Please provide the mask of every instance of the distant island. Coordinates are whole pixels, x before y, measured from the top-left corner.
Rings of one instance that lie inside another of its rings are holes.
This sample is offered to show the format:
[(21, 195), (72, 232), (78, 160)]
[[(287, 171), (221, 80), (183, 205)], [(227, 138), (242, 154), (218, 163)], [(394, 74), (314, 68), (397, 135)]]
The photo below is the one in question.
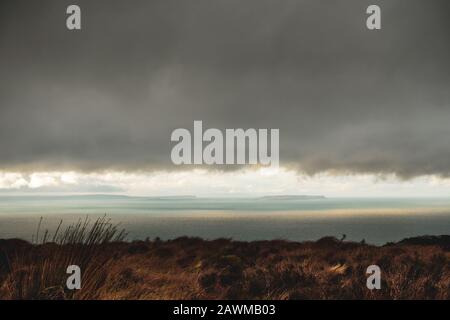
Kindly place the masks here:
[(326, 197), (321, 195), (277, 195), (275, 196), (264, 196), (259, 198), (259, 199), (268, 200), (311, 200), (326, 199)]

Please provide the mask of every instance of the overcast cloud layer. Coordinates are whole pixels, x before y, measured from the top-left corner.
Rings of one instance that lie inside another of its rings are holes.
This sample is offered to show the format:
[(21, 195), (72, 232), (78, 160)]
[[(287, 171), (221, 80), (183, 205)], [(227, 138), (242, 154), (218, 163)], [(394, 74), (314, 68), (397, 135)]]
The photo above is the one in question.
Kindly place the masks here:
[[(30, 1), (2, 0), (0, 8), (0, 170), (148, 170), (174, 167), (170, 160), (170, 135), (173, 129), (181, 127), (192, 129), (194, 120), (203, 120), (204, 127), (227, 128), (280, 128), (280, 165), (296, 167), (309, 173), (331, 170), (376, 173), (394, 173), (406, 177), (428, 174), (450, 175), (450, 0), (331, 1), (275, 0), (115, 1)], [(82, 8), (82, 31), (71, 32), (65, 28), (65, 8), (75, 2)], [(365, 24), (367, 5), (376, 3), (382, 7), (382, 31), (367, 31)]]

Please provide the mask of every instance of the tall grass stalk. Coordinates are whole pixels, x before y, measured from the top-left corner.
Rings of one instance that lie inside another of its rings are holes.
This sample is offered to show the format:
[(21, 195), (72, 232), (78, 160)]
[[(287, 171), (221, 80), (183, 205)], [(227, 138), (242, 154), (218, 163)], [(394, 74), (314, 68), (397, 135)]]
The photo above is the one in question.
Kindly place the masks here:
[[(11, 270), (1, 289), (5, 293), (9, 292), (9, 299), (95, 299), (97, 289), (104, 283), (106, 276), (106, 271), (112, 260), (106, 249), (110, 243), (123, 241), (127, 235), (123, 229), (119, 229), (119, 225), (112, 224), (109, 218), (104, 216), (91, 223), (89, 217), (80, 220), (61, 231), (63, 222), (61, 221), (52, 236), (47, 229), (41, 233), (42, 217), (40, 220), (35, 234), (32, 238), (34, 249), (21, 253), (9, 258), (11, 266)], [(66, 272), (69, 265), (76, 265), (80, 267), (82, 275), (82, 288), (78, 290), (67, 290), (66, 281), (69, 276)]]

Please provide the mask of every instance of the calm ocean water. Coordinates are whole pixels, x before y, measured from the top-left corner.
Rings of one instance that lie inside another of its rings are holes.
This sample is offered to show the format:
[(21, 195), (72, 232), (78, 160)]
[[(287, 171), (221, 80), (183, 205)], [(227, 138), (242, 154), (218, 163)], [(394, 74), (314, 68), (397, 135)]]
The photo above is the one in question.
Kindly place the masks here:
[(115, 223), (119, 223), (128, 231), (130, 240), (158, 237), (168, 239), (184, 236), (197, 236), (209, 239), (224, 237), (240, 240), (285, 239), (301, 241), (306, 240), (315, 240), (328, 235), (339, 237), (344, 233), (349, 240), (360, 241), (364, 238), (368, 243), (382, 244), (412, 236), (450, 234), (450, 199), (368, 199), (346, 198), (319, 199), (275, 198), (175, 198), (148, 198), (103, 196), (17, 197), (1, 196), (0, 201), (0, 238), (19, 238), (30, 240), (36, 230), (40, 217), (43, 216), (43, 228), (53, 231), (62, 219), (66, 225), (74, 222), (89, 215), (92, 219), (106, 214)]

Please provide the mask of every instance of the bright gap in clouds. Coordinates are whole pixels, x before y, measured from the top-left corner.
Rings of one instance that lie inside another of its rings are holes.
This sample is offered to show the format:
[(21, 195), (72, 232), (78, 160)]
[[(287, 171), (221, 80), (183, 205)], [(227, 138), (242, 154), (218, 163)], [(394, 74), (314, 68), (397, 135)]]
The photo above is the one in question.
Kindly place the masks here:
[(387, 175), (381, 176), (370, 174), (351, 175), (324, 173), (310, 176), (286, 169), (262, 168), (258, 169), (246, 169), (235, 171), (211, 171), (199, 169), (184, 171), (169, 172), (165, 171), (132, 173), (126, 172), (104, 172), (90, 173), (68, 172), (38, 172), (32, 173), (0, 172), (0, 194), (86, 194), (105, 193), (141, 196), (158, 196), (191, 195), (208, 197), (225, 196), (298, 195), (322, 195), (330, 197), (446, 197), (450, 192), (450, 179), (442, 178), (435, 176), (424, 176), (405, 181), (399, 179), (394, 175)]

